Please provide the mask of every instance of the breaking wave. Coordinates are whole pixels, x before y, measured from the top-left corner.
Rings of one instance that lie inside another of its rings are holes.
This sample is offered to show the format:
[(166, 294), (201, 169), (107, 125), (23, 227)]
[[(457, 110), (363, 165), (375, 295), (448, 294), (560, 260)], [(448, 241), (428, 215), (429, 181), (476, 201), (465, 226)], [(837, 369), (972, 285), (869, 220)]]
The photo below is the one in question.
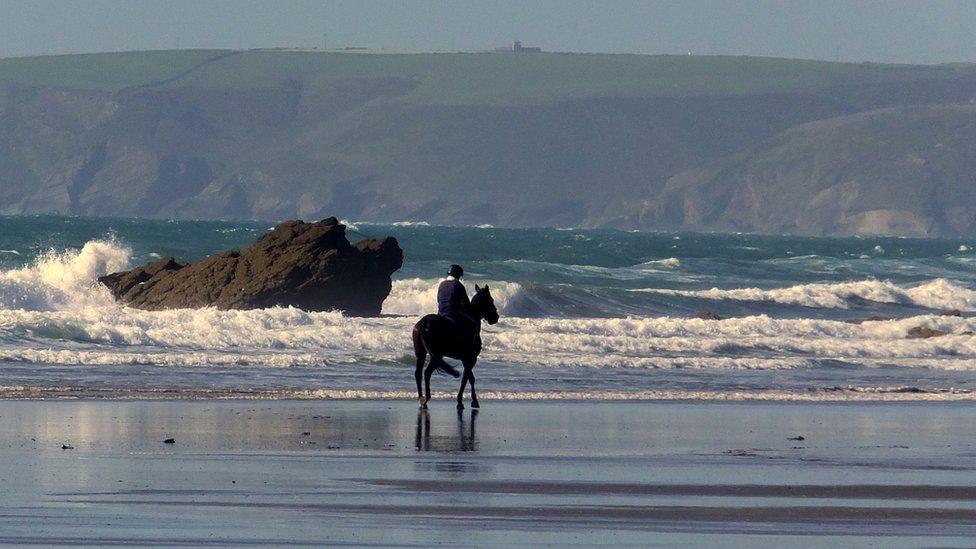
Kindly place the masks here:
[(63, 251), (53, 250), (43, 254), (30, 264), (24, 267), (0, 272), (0, 309), (19, 309), (37, 311), (73, 310), (88, 307), (101, 307), (112, 306), (113, 300), (107, 289), (97, 283), (97, 277), (108, 273), (125, 269), (129, 263), (131, 252), (128, 248), (112, 240), (95, 240), (87, 243), (79, 250)]
[(936, 279), (913, 287), (902, 287), (887, 281), (868, 280), (852, 282), (803, 284), (784, 288), (766, 289), (754, 288), (694, 290), (654, 289), (639, 289), (634, 291), (717, 300), (762, 301), (809, 307), (846, 309), (856, 300), (893, 304), (911, 305), (933, 309), (945, 309), (976, 310), (976, 292), (944, 279)]
[[(778, 319), (762, 315), (717, 321), (667, 318), (589, 319), (503, 318), (499, 325), (483, 328), (484, 360), (530, 367), (751, 370), (811, 368), (824, 360), (860, 364), (965, 370), (976, 369), (976, 319), (930, 315), (897, 320), (853, 324), (832, 320)], [(348, 318), (338, 313), (311, 313), (288, 307), (236, 312), (207, 309), (150, 312), (120, 307), (95, 307), (69, 311), (0, 310), (0, 360), (52, 364), (107, 364), (308, 366), (330, 364), (409, 364), (413, 360), (409, 332), (417, 317)], [(908, 339), (908, 331), (918, 325), (947, 333), (942, 338)]]
[[(419, 317), (437, 311), (437, 290), (440, 279), (428, 279), (414, 278), (394, 281), (391, 292), (384, 302), (382, 308), (382, 314), (406, 315)], [(516, 313), (514, 308), (522, 288), (518, 283), (499, 281), (484, 281), (478, 283), (488, 285), (496, 306), (500, 314), (511, 315)], [(474, 287), (469, 283), (468, 291), (473, 293)]]

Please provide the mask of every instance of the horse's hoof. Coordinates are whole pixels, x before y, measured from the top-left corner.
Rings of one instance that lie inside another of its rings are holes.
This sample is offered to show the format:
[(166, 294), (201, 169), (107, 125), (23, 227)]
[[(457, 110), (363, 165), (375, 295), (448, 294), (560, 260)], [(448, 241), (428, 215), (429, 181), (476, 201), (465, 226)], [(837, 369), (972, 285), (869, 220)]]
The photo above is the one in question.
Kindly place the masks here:
[(471, 405), (472, 408), (476, 409), (480, 408), (479, 402), (476, 400), (472, 400)]
[(463, 410), (465, 407), (462, 402), (458, 402), (457, 405), (457, 410)]
[(427, 400), (423, 398), (419, 398), (419, 408), (422, 409), (427, 409)]

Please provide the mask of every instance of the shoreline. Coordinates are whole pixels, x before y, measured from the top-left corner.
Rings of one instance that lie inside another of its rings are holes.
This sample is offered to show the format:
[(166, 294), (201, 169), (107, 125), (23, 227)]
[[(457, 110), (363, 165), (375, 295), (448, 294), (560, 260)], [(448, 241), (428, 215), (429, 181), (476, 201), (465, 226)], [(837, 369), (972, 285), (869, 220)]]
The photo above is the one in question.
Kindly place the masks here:
[[(976, 391), (948, 389), (942, 390), (925, 390), (912, 387), (876, 390), (857, 388), (836, 388), (805, 391), (642, 391), (628, 392), (594, 391), (528, 392), (481, 391), (478, 400), (492, 402), (641, 403), (867, 403), (935, 403), (939, 402), (970, 403), (976, 402)], [(349, 401), (382, 401), (393, 402), (416, 401), (417, 397), (412, 391), (342, 390), (240, 389), (196, 389), (190, 388), (128, 389), (120, 388), (98, 389), (83, 387), (0, 387), (0, 401), (132, 401), (248, 401), (263, 402), (286, 401), (310, 402)], [(455, 402), (456, 392), (432, 391), (432, 402)], [(465, 392), (465, 403), (469, 402), (470, 394)]]

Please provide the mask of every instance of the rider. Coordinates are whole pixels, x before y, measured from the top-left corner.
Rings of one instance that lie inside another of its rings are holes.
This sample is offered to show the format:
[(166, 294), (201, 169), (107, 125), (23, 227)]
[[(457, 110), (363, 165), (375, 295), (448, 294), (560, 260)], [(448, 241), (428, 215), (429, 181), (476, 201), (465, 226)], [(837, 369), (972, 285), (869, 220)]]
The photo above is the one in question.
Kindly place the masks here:
[(465, 288), (459, 279), (463, 276), (463, 270), (461, 266), (455, 264), (450, 266), (447, 279), (441, 282), (438, 288), (437, 298), (438, 306), (438, 314), (467, 327), (472, 327), (475, 323), (474, 316), (471, 310), (471, 304)]

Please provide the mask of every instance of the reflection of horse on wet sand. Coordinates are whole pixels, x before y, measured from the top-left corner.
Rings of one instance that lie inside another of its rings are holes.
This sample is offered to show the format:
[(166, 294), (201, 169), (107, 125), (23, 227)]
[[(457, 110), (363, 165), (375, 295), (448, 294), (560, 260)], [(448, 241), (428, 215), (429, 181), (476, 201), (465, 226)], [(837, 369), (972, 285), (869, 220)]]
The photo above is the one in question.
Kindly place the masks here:
[(465, 420), (462, 410), (457, 412), (457, 440), (450, 437), (435, 437), (432, 446), (431, 435), (430, 415), (426, 407), (418, 410), (416, 429), (415, 448), (419, 451), (459, 451), (464, 452), (477, 451), (478, 447), (476, 435), (476, 423), (478, 415), (478, 410), (471, 410), (470, 423)]
[[(463, 409), (463, 396), (466, 385), (470, 382), (471, 388), (471, 407), (478, 409), (479, 405), (475, 389), (475, 380), (473, 369), (481, 350), (481, 340), (480, 333), (482, 320), (494, 325), (498, 320), (499, 315), (487, 285), (480, 289), (476, 284), (474, 295), (471, 300), (471, 311), (475, 316), (474, 333), (445, 317), (434, 314), (424, 316), (414, 326), (412, 336), (416, 359), (415, 377), (418, 391), (418, 398), (421, 408), (426, 408), (431, 397), (430, 388), (431, 375), (435, 369), (449, 373), (455, 377), (459, 376), (458, 371), (443, 360), (445, 356), (463, 361), (463, 373), (457, 398), (457, 409)], [(430, 360), (425, 369), (424, 364), (429, 354)]]

